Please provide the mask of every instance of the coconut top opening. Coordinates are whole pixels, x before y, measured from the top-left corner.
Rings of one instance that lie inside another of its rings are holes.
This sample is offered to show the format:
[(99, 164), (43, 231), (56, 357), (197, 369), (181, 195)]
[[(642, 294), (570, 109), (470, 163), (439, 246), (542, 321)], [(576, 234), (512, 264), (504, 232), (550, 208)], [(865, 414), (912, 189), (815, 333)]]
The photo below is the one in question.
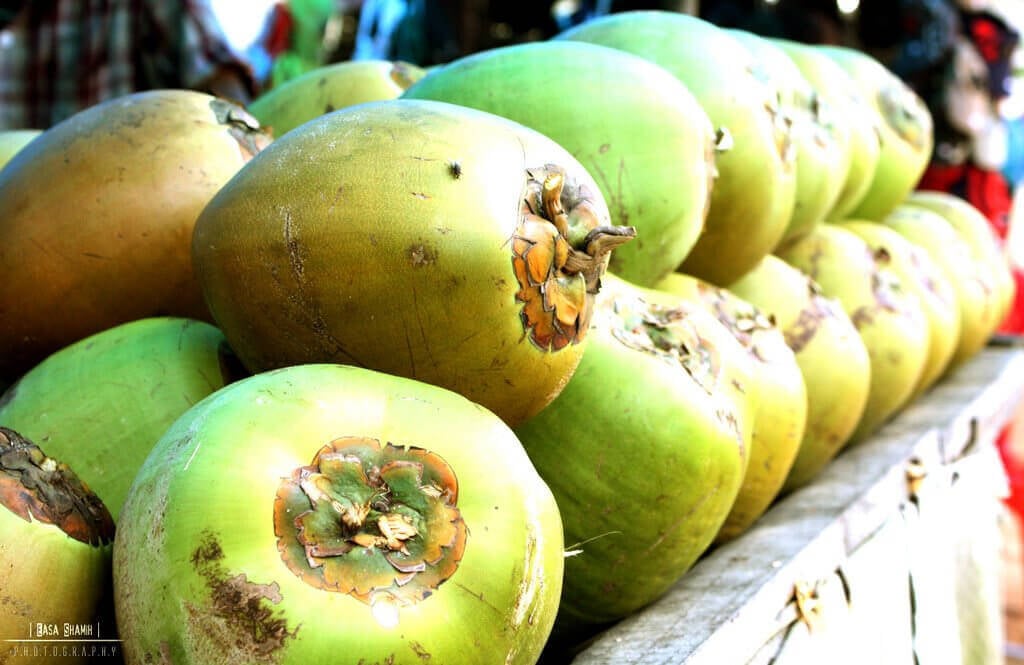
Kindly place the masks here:
[(73, 539), (95, 546), (105, 546), (114, 540), (114, 522), (105, 505), (68, 466), (49, 457), (36, 445), (11, 429), (0, 427), (0, 504), (28, 522), (36, 521), (56, 526)]

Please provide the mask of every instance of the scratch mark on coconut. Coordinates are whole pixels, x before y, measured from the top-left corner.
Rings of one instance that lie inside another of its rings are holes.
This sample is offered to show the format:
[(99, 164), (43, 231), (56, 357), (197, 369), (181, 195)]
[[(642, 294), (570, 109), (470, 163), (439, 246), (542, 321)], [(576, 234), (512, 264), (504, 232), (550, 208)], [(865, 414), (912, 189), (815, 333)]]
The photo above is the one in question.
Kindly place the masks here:
[(592, 167), (591, 172), (600, 183), (601, 191), (605, 196), (610, 209), (613, 205), (621, 211), (621, 206), (618, 202), (615, 193), (612, 189), (607, 175), (603, 168), (595, 162)]
[(437, 261), (438, 255), (438, 251), (429, 245), (421, 243), (417, 243), (410, 246), (407, 250), (407, 255), (411, 264), (415, 268), (422, 268), (433, 264)]
[(364, 366), (361, 362), (345, 349), (343, 344), (331, 332), (317, 303), (306, 292), (305, 260), (302, 254), (302, 246), (297, 236), (291, 211), (282, 207), (281, 212), (284, 221), (282, 230), (290, 268), (296, 289), (292, 291), (282, 286), (286, 299), (302, 313), (307, 314), (309, 327), (324, 354), (334, 361), (340, 356), (349, 364)]
[(199, 604), (186, 602), (188, 628), (197, 636), (205, 638), (215, 653), (223, 654), (226, 662), (250, 662), (270, 664), (277, 662), (279, 653), (298, 632), (299, 627), (289, 631), (283, 612), (275, 612), (274, 607), (283, 601), (278, 583), (262, 584), (249, 581), (245, 573), (230, 575), (223, 564), (224, 552), (214, 533), (207, 531), (202, 534), (200, 543), (193, 552), (190, 563), (205, 582), (209, 595), (208, 602)]
[[(668, 526), (643, 552), (645, 556), (650, 554), (663, 543), (668, 536), (677, 530), (684, 524), (714, 496), (720, 492), (722, 485), (722, 479), (719, 477), (716, 485), (703, 494), (686, 512)], [(620, 558), (619, 563), (624, 563), (625, 556)]]
[(748, 454), (745, 442), (744, 442), (741, 428), (734, 412), (730, 410), (716, 409), (715, 414), (718, 420), (729, 432), (736, 439), (740, 453), (745, 459)]
[(405, 339), (411, 372), (413, 376), (416, 376), (416, 367), (414, 355), (409, 334), (408, 327), (403, 318), (403, 331)]
[[(457, 341), (456, 346), (460, 346), (465, 343), (481, 334), (485, 330), (478, 329), (471, 332)], [(491, 369), (495, 369), (497, 366), (498, 358), (492, 359), (490, 368), (475, 368), (474, 371), (487, 371)], [(506, 360), (504, 364), (508, 364)]]
[(420, 642), (414, 641), (410, 641), (409, 644), (410, 648), (421, 661), (428, 661), (433, 657)]
[(53, 246), (33, 238), (30, 241), (40, 253), (42, 256), (51, 255), (56, 256), (64, 262), (73, 264), (75, 262), (67, 255), (59, 251)]
[(183, 320), (179, 326), (177, 338), (176, 347), (178, 351), (182, 350), (184, 346), (185, 336), (186, 332), (192, 325), (193, 321), (191, 319)]
[(468, 587), (458, 582), (453, 582), (454, 585), (469, 595), (477, 599), (484, 605), (492, 610), (499, 615), (503, 614), (502, 610), (486, 600), (482, 592), (475, 592)]
[(607, 173), (595, 162), (592, 167), (591, 173), (600, 181), (600, 188), (606, 199), (609, 209), (614, 208), (617, 212), (617, 217), (611, 221), (616, 225), (628, 226), (629, 215), (624, 202), (623, 189), (623, 177), (627, 172), (624, 159), (620, 158), (616, 174), (616, 184), (613, 188)]
[(629, 226), (629, 215), (626, 209), (624, 191), (624, 176), (628, 175), (624, 158), (620, 158), (618, 167), (617, 178), (617, 187), (615, 200), (618, 211), (618, 219), (613, 222), (617, 225)]
[(335, 194), (328, 209), (328, 213), (333, 212), (344, 195), (344, 184), (337, 186)]
[(427, 334), (418, 302), (418, 292), (414, 281), (411, 291), (413, 302), (413, 308), (423, 344), (424, 350), (434, 368), (439, 366), (437, 361), (432, 352), (430, 345), (430, 339)]
[(517, 589), (515, 599), (509, 619), (509, 625), (514, 630), (518, 630), (524, 621), (529, 625), (533, 624), (537, 610), (537, 602), (538, 595), (544, 585), (544, 569), (539, 542), (540, 538), (535, 528), (531, 528), (525, 548), (523, 567), (523, 574)]
[(301, 288), (305, 281), (305, 267), (301, 249), (295, 234), (292, 214), (290, 210), (284, 210), (284, 227), (283, 225), (284, 237), (290, 266), (292, 274), (297, 284)]

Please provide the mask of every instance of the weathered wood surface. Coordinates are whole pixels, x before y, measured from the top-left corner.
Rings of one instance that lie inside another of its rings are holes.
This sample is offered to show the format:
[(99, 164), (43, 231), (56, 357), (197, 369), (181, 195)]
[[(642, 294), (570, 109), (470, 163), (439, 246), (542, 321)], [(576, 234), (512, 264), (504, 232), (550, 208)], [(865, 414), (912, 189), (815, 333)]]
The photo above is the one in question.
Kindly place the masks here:
[(870, 439), (846, 450), (826, 468), (815, 482), (779, 502), (744, 536), (708, 554), (659, 601), (605, 631), (572, 660), (574, 665), (629, 664), (743, 665), (751, 661), (798, 619), (792, 593), (797, 582), (818, 585), (841, 576), (841, 567), (850, 554), (877, 532), (908, 498), (907, 469), (913, 459), (926, 471), (952, 462), (980, 446), (989, 444), (1024, 394), (1024, 351), (1010, 346), (990, 346), (900, 413)]

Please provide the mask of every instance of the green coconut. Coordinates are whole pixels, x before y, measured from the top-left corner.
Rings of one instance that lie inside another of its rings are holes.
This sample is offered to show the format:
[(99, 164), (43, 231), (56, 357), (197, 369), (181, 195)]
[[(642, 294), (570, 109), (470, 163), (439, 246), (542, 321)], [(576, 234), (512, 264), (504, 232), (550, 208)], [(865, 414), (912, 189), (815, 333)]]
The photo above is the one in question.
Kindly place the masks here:
[(858, 205), (846, 215), (851, 218), (878, 221), (900, 204), (916, 187), (931, 158), (934, 143), (933, 120), (925, 103), (906, 83), (869, 54), (852, 48), (836, 46), (817, 45), (814, 46), (842, 67), (868, 102), (868, 107), (881, 118), (877, 125), (880, 131), (880, 154), (870, 186)]
[(906, 205), (924, 208), (937, 213), (945, 219), (967, 246), (973, 258), (995, 286), (997, 303), (996, 325), (989, 332), (990, 336), (1007, 315), (1014, 299), (1015, 285), (1008, 256), (1000, 244), (991, 225), (983, 213), (965, 199), (946, 192), (917, 190), (911, 193), (904, 201)]
[(194, 223), (208, 200), (270, 139), (244, 109), (211, 95), (185, 90), (153, 90), (116, 98), (84, 110), (53, 126), (26, 146), (0, 172), (0, 263), (19, 266), (0, 281), (0, 376), (12, 380), (51, 354), (87, 336), (130, 321), (155, 316), (177, 316), (208, 320), (210, 316), (193, 271), (190, 249)]
[(953, 286), (959, 310), (960, 332), (957, 345), (950, 363), (950, 368), (958, 366), (981, 350), (998, 324), (1000, 316), (997, 289), (993, 282), (989, 266), (976, 262), (967, 244), (943, 216), (922, 207), (901, 204), (881, 222), (925, 250)]
[(738, 537), (759, 519), (779, 494), (791, 470), (805, 435), (808, 411), (808, 397), (805, 383), (794, 353), (787, 345), (785, 337), (772, 318), (755, 306), (725, 289), (713, 286), (694, 277), (676, 273), (659, 283), (657, 288), (703, 306), (719, 320), (741, 344), (748, 354), (753, 368), (754, 392), (759, 396), (754, 406), (748, 468), (736, 500), (716, 539), (722, 542)]
[(791, 59), (814, 89), (815, 99), (821, 101), (823, 122), (836, 133), (841, 149), (849, 154), (849, 168), (840, 192), (827, 218), (831, 220), (842, 220), (849, 216), (866, 194), (872, 182), (881, 151), (881, 118), (870, 108), (869, 103), (843, 68), (815, 46), (789, 40), (772, 38), (771, 42), (781, 48)]
[(597, 181), (615, 224), (635, 226), (638, 238), (611, 255), (610, 271), (634, 283), (649, 286), (672, 271), (690, 254), (704, 225), (714, 174), (714, 129), (702, 107), (682, 82), (660, 67), (643, 58), (619, 50), (581, 42), (549, 41), (492, 49), (457, 60), (406, 90), (404, 98), (438, 100), (475, 108), (515, 120), (551, 138), (575, 156)]
[(751, 53), (726, 31), (697, 17), (666, 11), (628, 11), (597, 18), (561, 33), (557, 39), (581, 41), (617, 48), (651, 60), (679, 78), (695, 96), (721, 134), (716, 165), (719, 174), (712, 192), (704, 231), (679, 270), (721, 286), (737, 279), (777, 246), (785, 232), (794, 207), (796, 186), (795, 161), (790, 122), (780, 110), (778, 91), (760, 75)]
[(849, 220), (842, 224), (843, 228), (852, 231), (867, 243), (879, 261), (893, 271), (907, 291), (916, 298), (928, 320), (928, 352), (925, 367), (911, 397), (916, 398), (933, 385), (946, 371), (958, 346), (960, 334), (960, 309), (954, 288), (951, 282), (924, 248), (917, 245), (894, 229), (879, 223), (859, 220)]
[(790, 492), (809, 483), (848, 443), (865, 409), (870, 385), (870, 357), (856, 328), (837, 300), (823, 294), (819, 286), (804, 273), (770, 254), (753, 270), (729, 287), (729, 291), (752, 303), (773, 319), (793, 353), (804, 380), (808, 400), (806, 426), (797, 454), (781, 492)]
[(848, 144), (848, 135), (834, 121), (835, 112), (830, 104), (819, 94), (784, 50), (768, 39), (744, 30), (728, 30), (729, 34), (742, 43), (750, 52), (759, 66), (759, 70), (780, 93), (780, 112), (789, 117), (792, 124), (791, 135), (796, 154), (796, 190), (794, 207), (781, 243), (785, 243), (803, 235), (825, 220), (837, 201), (848, 175), (851, 155)]
[(277, 137), (312, 119), (333, 111), (362, 103), (394, 99), (426, 73), (418, 67), (407, 63), (377, 60), (340, 61), (313, 69), (272, 88), (249, 104), (248, 110)]
[(820, 286), (822, 292), (838, 300), (853, 322), (867, 349), (871, 363), (871, 380), (867, 403), (852, 439), (863, 440), (896, 414), (911, 398), (924, 370), (929, 347), (928, 321), (920, 305), (881, 256), (853, 232), (835, 224), (826, 224), (781, 251), (779, 257), (805, 273)]
[(515, 430), (537, 469), (553, 491), (563, 519), (568, 556), (558, 626), (565, 634), (621, 619), (655, 600), (686, 572), (713, 541), (736, 499), (749, 459), (754, 396), (751, 360), (736, 340), (709, 312), (672, 294), (643, 289), (607, 274), (591, 329), (592, 338), (577, 370), (556, 401)]
[(116, 519), (135, 475), (155, 443), (180, 415), (202, 398), (245, 374), (219, 330), (207, 323), (189, 319), (162, 317), (126, 323), (91, 336), (56, 352), (35, 367), (0, 396), (0, 423), (21, 433), (76, 470), (80, 478), (96, 492)]
[(193, 244), (196, 269), (215, 319), (243, 363), (253, 372), (301, 363), (335, 362), (366, 367), (446, 387), (483, 404), (510, 423), (520, 422), (548, 404), (565, 384), (583, 352), (592, 304), (612, 248), (633, 236), (632, 228), (611, 226), (607, 207), (593, 178), (565, 149), (531, 129), (488, 113), (441, 102), (399, 99), (350, 107), (311, 121), (274, 142), (225, 186), (203, 212), (196, 225)]
[(312, 364), (263, 373), (227, 386), (187, 411), (160, 440), (136, 477), (119, 522), (113, 557), (115, 608), (127, 663), (170, 662), (179, 665), (210, 665), (271, 662), (283, 665), (340, 661), (352, 663), (444, 663), (533, 665), (554, 623), (563, 574), (563, 538), (557, 505), (511, 430), (490, 412), (449, 391), (407, 379), (347, 366)]

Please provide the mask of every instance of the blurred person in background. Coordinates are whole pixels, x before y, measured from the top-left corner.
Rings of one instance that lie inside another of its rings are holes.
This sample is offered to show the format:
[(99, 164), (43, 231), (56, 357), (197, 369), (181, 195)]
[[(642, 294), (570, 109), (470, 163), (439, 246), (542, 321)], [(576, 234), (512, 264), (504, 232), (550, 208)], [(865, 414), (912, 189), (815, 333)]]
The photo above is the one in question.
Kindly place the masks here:
[(92, 105), (137, 91), (165, 88), (185, 88), (211, 93), (244, 104), (256, 94), (257, 88), (249, 66), (230, 49), (208, 3), (200, 0), (0, 0), (0, 129), (47, 128)]
[(700, 17), (721, 27), (744, 30), (766, 37), (781, 38), (811, 44), (843, 44), (846, 27), (835, 0), (787, 0), (783, 2), (760, 0), (700, 0), (699, 5)]
[[(1014, 192), (1024, 180), (1024, 120), (1017, 114), (1010, 117), (1001, 110), (1011, 91), (1011, 60), (1020, 44), (1020, 34), (998, 14), (983, 5), (954, 4), (951, 0), (902, 0), (893, 4), (873, 0), (864, 3), (859, 22), (859, 33), (863, 47), (915, 90), (928, 107), (934, 122), (934, 150), (929, 164), (918, 185), (918, 189), (945, 191), (966, 200), (983, 213), (1004, 248), (1013, 206)], [(1013, 266), (1018, 285), (1018, 299), (999, 331), (1014, 334), (1024, 333), (1024, 286), (1019, 266)]]
[(960, 29), (953, 44), (939, 89), (926, 99), (935, 121), (935, 152), (918, 188), (951, 192), (970, 202), (984, 214), (1001, 240), (1005, 240), (1012, 203), (1012, 193), (1024, 174), (1024, 146), (1015, 135), (1023, 126), (1018, 118), (1005, 118), (999, 108), (1010, 92), (1010, 60), (1021, 39), (1016, 31), (998, 16), (988, 11), (962, 11), (959, 19)]
[(353, 59), (403, 60), (420, 66), (441, 64), (486, 49), (549, 39), (559, 32), (589, 19), (619, 11), (653, 9), (678, 11), (688, 2), (677, 0), (519, 0), (515, 2), (499, 2), (495, 0), (363, 0), (359, 20)]
[(456, 1), (434, 0), (364, 0), (361, 8), (352, 59), (357, 60), (373, 59), (402, 61), (421, 66), (427, 66), (448, 62), (476, 49), (461, 44), (458, 32), (459, 23), (463, 18), (464, 4)]
[(358, 14), (361, 0), (289, 0), (273, 3), (267, 13), (261, 32), (253, 44), (247, 46), (244, 51), (262, 87), (268, 89), (295, 78), (313, 69), (351, 57), (351, 42), (354, 37), (355, 18)]

